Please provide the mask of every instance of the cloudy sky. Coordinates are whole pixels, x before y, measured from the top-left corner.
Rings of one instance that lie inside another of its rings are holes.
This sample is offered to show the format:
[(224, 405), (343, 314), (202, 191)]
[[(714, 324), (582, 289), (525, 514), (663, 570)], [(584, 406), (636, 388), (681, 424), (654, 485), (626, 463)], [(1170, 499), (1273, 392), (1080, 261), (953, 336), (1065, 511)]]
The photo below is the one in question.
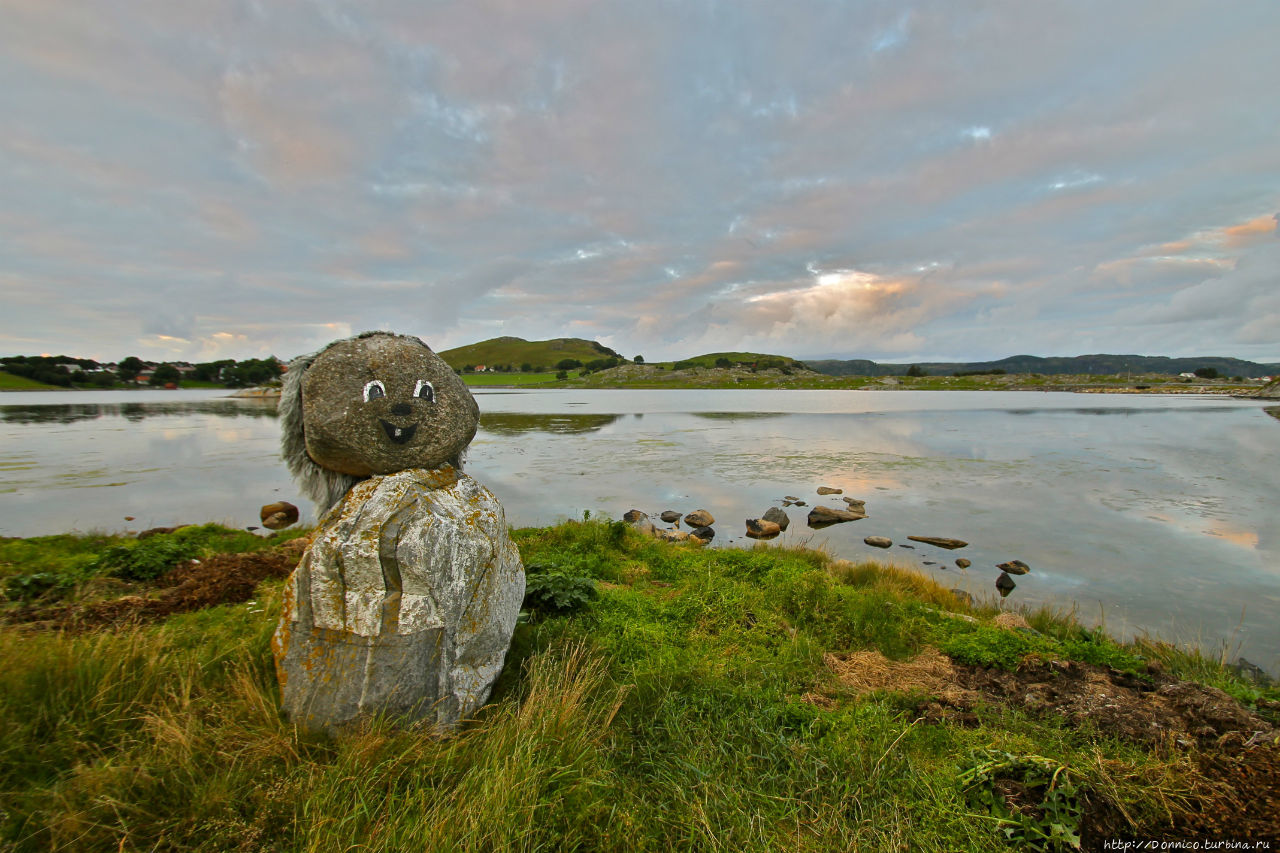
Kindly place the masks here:
[(920, 3), (716, 0), (381, 2), (257, 0), (0, 0), (0, 352), (181, 359), (296, 355), (349, 332), (383, 328), (420, 335), (438, 350), (500, 335), (592, 338), (653, 361), (724, 349), (899, 361), (1117, 352), (1280, 361), (1280, 5), (1276, 0)]

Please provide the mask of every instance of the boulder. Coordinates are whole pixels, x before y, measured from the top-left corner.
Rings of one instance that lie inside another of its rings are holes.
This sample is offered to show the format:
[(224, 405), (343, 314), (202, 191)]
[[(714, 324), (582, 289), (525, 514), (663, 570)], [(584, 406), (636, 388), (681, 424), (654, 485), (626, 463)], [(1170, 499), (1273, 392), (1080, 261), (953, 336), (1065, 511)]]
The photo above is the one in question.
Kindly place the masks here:
[(762, 520), (768, 521), (777, 524), (780, 529), (784, 531), (789, 527), (789, 517), (782, 509), (775, 507), (771, 507), (761, 516)]
[(447, 465), (434, 469), (411, 469), (359, 481), (325, 517), (286, 586), (282, 619), (272, 641), (285, 715), (303, 730), (336, 731), (366, 713), (390, 713), (428, 722), (438, 729), (448, 729), (475, 712), (487, 698), (502, 668), (524, 595), (525, 579), (519, 553), (509, 537), (502, 507), (486, 488)]
[(640, 521), (649, 518), (647, 514), (637, 509), (631, 509), (623, 514), (623, 521), (634, 524)]
[(709, 542), (713, 540), (715, 535), (714, 529), (708, 526), (704, 526), (695, 529), (689, 532), (689, 535), (704, 542)]
[(890, 538), (881, 536), (869, 536), (863, 539), (864, 543), (870, 546), (880, 548), (890, 548), (894, 544)]
[(633, 527), (642, 534), (650, 536), (656, 536), (658, 528), (646, 517), (634, 523)]
[(958, 588), (953, 588), (950, 591), (955, 598), (964, 603), (971, 606), (974, 604), (973, 596), (965, 590)]
[(677, 543), (685, 542), (690, 539), (690, 533), (680, 530), (671, 530), (655, 527), (653, 531), (653, 535), (660, 540), (668, 542)]
[(286, 501), (280, 501), (265, 505), (260, 508), (260, 520), (265, 527), (274, 530), (283, 529), (299, 521), (299, 509), (291, 503)]
[(478, 405), (463, 380), (445, 362), (418, 339), (384, 332), (337, 341), (324, 349), (304, 371), (301, 381), (301, 401), (306, 455), (316, 466), (358, 478), (416, 468), (433, 468), (446, 463), (457, 465), (478, 426)]
[(956, 566), (962, 569), (966, 569), (972, 565), (971, 560), (964, 558), (958, 558), (955, 562)]
[(675, 523), (680, 521), (682, 515), (678, 512), (673, 510), (662, 511), (659, 517), (664, 523)]
[(788, 495), (789, 496), (784, 496), (784, 500), (790, 501), (794, 502), (800, 500), (800, 498), (796, 496), (792, 496)]
[(1002, 572), (995, 582), (996, 587), (1002, 598), (1007, 596), (1016, 586), (1016, 584), (1007, 572)]
[(714, 524), (715, 520), (711, 513), (704, 509), (698, 509), (688, 514), (684, 517), (684, 521), (690, 528), (694, 528), (710, 526)]
[(865, 500), (856, 499), (854, 498), (845, 496), (841, 499), (848, 505), (849, 509), (857, 511), (864, 511), (865, 505)]
[(945, 549), (952, 550), (967, 547), (968, 543), (962, 540), (952, 538), (908, 535), (909, 540), (933, 545)]
[(818, 528), (849, 521), (859, 520), (866, 517), (866, 513), (839, 509), (832, 507), (816, 506), (808, 513), (807, 522), (811, 528)]
[(819, 486), (816, 491), (818, 495), (823, 495), (842, 494), (842, 489), (828, 486)]
[(1007, 562), (999, 564), (997, 567), (1012, 575), (1026, 575), (1030, 570), (1029, 566), (1021, 560), (1012, 560)]
[(746, 519), (746, 536), (755, 539), (770, 539), (775, 537), (780, 534), (781, 530), (780, 526), (776, 523), (762, 519)]

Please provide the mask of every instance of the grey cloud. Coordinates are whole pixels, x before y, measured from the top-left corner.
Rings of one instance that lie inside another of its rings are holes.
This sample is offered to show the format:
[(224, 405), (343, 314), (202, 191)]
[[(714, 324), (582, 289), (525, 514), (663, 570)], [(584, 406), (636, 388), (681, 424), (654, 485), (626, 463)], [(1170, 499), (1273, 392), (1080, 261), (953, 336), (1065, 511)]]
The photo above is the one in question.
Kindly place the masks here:
[[(1280, 360), (1266, 275), (1273, 257), (1255, 223), (1280, 207), (1280, 105), (1270, 93), (1280, 62), (1271, 43), (1280, 15), (1272, 2), (1240, 2), (1228, 13), (1194, 2), (1043, 6), (1000, 1), (965, 10), (938, 0), (903, 9), (828, 3), (658, 4), (556, 0), (536, 3), (232, 4), (208, 8), (148, 1), (103, 17), (89, 3), (12, 0), (0, 38), (0, 180), (0, 246), (6, 257), (5, 297), (15, 308), (0, 343), (16, 352), (82, 345), (114, 357), (139, 347), (292, 355), (341, 330), (393, 325), (454, 346), (491, 332), (534, 337), (587, 333), (652, 358), (681, 356), (700, 348), (770, 349), (800, 356), (978, 358), (1118, 349), (1190, 354), (1221, 343), (1244, 355)], [(854, 270), (882, 289), (815, 284), (817, 274)], [(51, 303), (78, 306), (62, 315), (17, 297), (37, 284)], [(181, 310), (156, 309), (157, 292)]]

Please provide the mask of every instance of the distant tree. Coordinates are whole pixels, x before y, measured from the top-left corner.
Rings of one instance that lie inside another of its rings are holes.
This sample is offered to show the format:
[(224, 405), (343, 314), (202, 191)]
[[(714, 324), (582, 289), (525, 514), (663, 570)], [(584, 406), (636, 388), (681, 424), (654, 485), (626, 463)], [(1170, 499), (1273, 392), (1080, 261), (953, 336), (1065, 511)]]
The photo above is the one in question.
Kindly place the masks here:
[(1219, 373), (1216, 368), (1208, 367), (1194, 369), (1194, 374), (1198, 377), (1206, 379), (1214, 379), (1219, 378)]
[(556, 380), (567, 380), (568, 374), (566, 370), (562, 369), (556, 373)]
[(129, 356), (118, 363), (118, 372), (120, 377), (123, 381), (130, 382), (135, 380), (137, 376), (146, 366), (144, 362), (139, 358), (135, 356)]
[(520, 365), (520, 371), (523, 373), (528, 373), (533, 372), (533, 366), (530, 362), (525, 362)]
[(475, 370), (475, 365), (471, 364), (463, 365), (462, 372), (465, 373), (473, 373)]
[(715, 361), (714, 366), (718, 368), (731, 368), (734, 364), (727, 358), (722, 356), (717, 358)]
[(672, 367), (673, 370), (678, 371), (694, 368), (699, 366), (697, 362), (690, 360), (681, 360), (674, 363)]
[(148, 381), (151, 386), (161, 386), (170, 383), (176, 383), (180, 380), (181, 375), (177, 368), (169, 363), (162, 363), (156, 367)]
[(566, 371), (582, 367), (582, 362), (579, 360), (570, 358), (566, 358), (559, 361), (556, 365), (557, 370)]
[(643, 355), (636, 355), (632, 361), (636, 364), (644, 364), (645, 362)]
[(927, 375), (923, 368), (918, 365), (913, 364), (908, 369), (905, 375), (911, 377), (921, 377)]
[(1244, 378), (1241, 376), (1232, 376), (1231, 378), (1233, 382), (1243, 382)]
[(111, 387), (115, 382), (115, 377), (108, 371), (100, 371), (89, 375), (89, 383), (102, 388)]
[(207, 382), (213, 382), (220, 381), (224, 370), (235, 366), (236, 362), (232, 358), (195, 364), (192, 377), (197, 380)]

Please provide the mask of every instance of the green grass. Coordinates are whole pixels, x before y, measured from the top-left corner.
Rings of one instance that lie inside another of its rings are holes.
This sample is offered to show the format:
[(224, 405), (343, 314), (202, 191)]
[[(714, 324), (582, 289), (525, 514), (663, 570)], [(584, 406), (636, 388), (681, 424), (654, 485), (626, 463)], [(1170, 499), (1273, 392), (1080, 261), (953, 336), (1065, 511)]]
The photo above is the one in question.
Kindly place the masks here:
[[(928, 645), (953, 642), (975, 661), (1006, 665), (1024, 656), (1080, 651), (1125, 663), (1137, 653), (1042, 612), (1031, 617), (1039, 635), (993, 634), (985, 611), (969, 611), (929, 578), (882, 566), (831, 561), (819, 552), (775, 548), (699, 550), (645, 539), (623, 524), (605, 520), (514, 531), (529, 573), (591, 582), (561, 586), (595, 590), (560, 616), (554, 606), (535, 611), (519, 627), (493, 699), (476, 720), (445, 738), (377, 719), (338, 739), (300, 735), (281, 718), (268, 640), (280, 613), (281, 583), (266, 584), (253, 602), (189, 613), (153, 627), (84, 634), (0, 631), (0, 849), (372, 851), (593, 850), (1009, 850), (999, 819), (974, 806), (975, 789), (960, 780), (982, 780), (997, 766), (1062, 769), (1074, 790), (1103, 791), (1139, 824), (1157, 825), (1191, 788), (1188, 761), (1010, 708), (980, 708), (972, 725), (920, 721), (912, 692), (846, 696), (826, 710), (801, 698), (831, 685), (823, 654), (875, 648), (894, 660), (909, 657)], [(13, 570), (73, 570), (121, 543), (106, 537), (46, 537), (0, 542)], [(1227, 683), (1231, 676), (1208, 661), (1170, 658), (1170, 669), (1191, 666)], [(978, 615), (976, 624), (947, 614)]]
[(0, 538), (0, 588), (5, 606), (40, 599), (46, 602), (64, 598), (76, 599), (95, 578), (107, 576), (124, 581), (147, 581), (166, 572), (178, 563), (219, 553), (235, 553), (262, 550), (305, 533), (303, 529), (284, 531), (269, 539), (215, 524), (184, 527), (172, 533), (155, 535), (141, 540), (128, 536), (99, 534), (63, 535), (28, 538)]
[(0, 391), (45, 390), (55, 390), (59, 387), (9, 373), (4, 371), (0, 371)]

